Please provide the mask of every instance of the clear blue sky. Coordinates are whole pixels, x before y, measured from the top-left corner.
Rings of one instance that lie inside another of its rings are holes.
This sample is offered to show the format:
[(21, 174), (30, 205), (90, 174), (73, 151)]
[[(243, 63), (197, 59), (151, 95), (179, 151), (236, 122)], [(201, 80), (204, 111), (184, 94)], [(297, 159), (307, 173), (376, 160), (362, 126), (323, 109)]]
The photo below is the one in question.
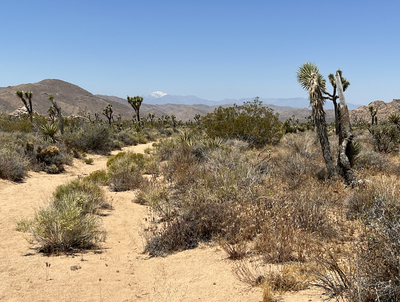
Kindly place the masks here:
[(378, 99), (388, 102), (395, 98), (400, 98), (400, 2), (392, 0), (336, 1), (317, 0), (289, 1), (249, 0), (245, 1), (203, 0), (140, 0), (99, 0), (95, 1), (57, 0), (5, 0), (1, 3), (0, 22), (1, 43), (0, 52), (0, 87), (40, 81), (49, 78), (61, 79), (77, 85), (93, 93), (120, 96), (143, 94), (157, 90), (176, 95), (195, 95), (201, 98), (216, 100), (257, 96), (271, 98), (308, 97), (296, 81), (296, 71), (303, 62), (310, 61), (316, 63), (325, 77), (341, 68), (351, 84), (346, 93), (348, 103), (365, 104)]

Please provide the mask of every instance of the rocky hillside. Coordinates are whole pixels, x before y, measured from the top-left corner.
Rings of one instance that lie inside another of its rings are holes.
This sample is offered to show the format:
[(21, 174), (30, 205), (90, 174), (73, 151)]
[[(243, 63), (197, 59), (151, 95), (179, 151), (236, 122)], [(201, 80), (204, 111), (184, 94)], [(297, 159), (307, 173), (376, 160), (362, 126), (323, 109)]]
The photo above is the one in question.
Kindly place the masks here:
[(352, 122), (362, 119), (370, 123), (371, 121), (371, 117), (370, 112), (368, 108), (371, 105), (378, 109), (377, 115), (378, 121), (382, 121), (387, 120), (389, 115), (392, 113), (400, 113), (400, 99), (393, 99), (393, 101), (389, 103), (384, 103), (386, 102), (380, 100), (372, 102), (367, 106), (362, 106), (354, 110), (350, 110), (350, 117)]
[(24, 84), (6, 87), (0, 90), (0, 112), (11, 113), (23, 105), (22, 101), (15, 95), (15, 90), (32, 91), (33, 93), (32, 103), (34, 111), (47, 116), (47, 111), (51, 104), (51, 103), (48, 99), (48, 94), (53, 94), (54, 98), (62, 109), (63, 115), (71, 115), (78, 114), (78, 112), (84, 110), (93, 114), (96, 112), (101, 112), (106, 107), (108, 103), (112, 103), (115, 114), (121, 113), (124, 117), (129, 118), (133, 111), (132, 108), (122, 104), (105, 100), (77, 86), (67, 82), (55, 79), (47, 79), (37, 83)]

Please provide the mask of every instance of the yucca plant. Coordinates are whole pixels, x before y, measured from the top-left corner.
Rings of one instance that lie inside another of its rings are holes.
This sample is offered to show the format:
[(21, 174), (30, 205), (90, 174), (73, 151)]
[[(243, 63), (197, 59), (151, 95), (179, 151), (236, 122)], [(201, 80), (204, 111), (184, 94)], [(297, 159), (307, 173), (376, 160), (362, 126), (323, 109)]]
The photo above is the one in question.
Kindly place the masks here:
[(49, 122), (48, 123), (42, 126), (41, 129), (42, 134), (44, 135), (46, 139), (49, 138), (51, 138), (54, 143), (55, 141), (55, 134), (56, 134), (58, 130), (58, 126), (56, 124)]

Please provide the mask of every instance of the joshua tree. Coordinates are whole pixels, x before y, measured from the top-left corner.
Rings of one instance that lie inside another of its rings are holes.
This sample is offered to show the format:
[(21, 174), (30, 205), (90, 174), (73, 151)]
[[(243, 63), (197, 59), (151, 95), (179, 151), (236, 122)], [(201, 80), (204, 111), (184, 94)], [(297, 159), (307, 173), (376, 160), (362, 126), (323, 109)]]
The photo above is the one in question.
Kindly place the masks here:
[(140, 117), (139, 113), (140, 107), (143, 101), (143, 97), (138, 96), (132, 97), (127, 96), (127, 100), (128, 102), (132, 107), (135, 110), (137, 123), (140, 124)]
[[(347, 105), (344, 96), (344, 89), (342, 83), (342, 73), (339, 69), (334, 77), (329, 75), (331, 84), (334, 88), (334, 93), (330, 94), (326, 92), (325, 80), (319, 72), (318, 68), (315, 64), (307, 62), (300, 67), (297, 73), (297, 78), (302, 87), (308, 91), (313, 114), (314, 122), (316, 127), (329, 176), (335, 173), (326, 127), (325, 114), (323, 109), (323, 105), (326, 99), (334, 100), (335, 108), (335, 114), (337, 126), (337, 130), (339, 137), (338, 159), (337, 163), (342, 175), (348, 183), (353, 184), (356, 182), (356, 177), (351, 167), (351, 163), (355, 155), (356, 149), (353, 143), (353, 138)], [(345, 79), (346, 89), (350, 83)], [(335, 103), (339, 97), (340, 104)]]
[(312, 113), (317, 131), (329, 177), (335, 174), (335, 168), (333, 162), (325, 119), (325, 113), (323, 109), (323, 105), (325, 101), (323, 94), (326, 82), (320, 73), (318, 67), (314, 64), (307, 62), (300, 66), (297, 72), (297, 79), (303, 89), (307, 90), (309, 95), (310, 104), (312, 107)]
[(194, 120), (198, 123), (199, 123), (201, 116), (200, 114), (196, 114), (194, 117)]
[(150, 119), (151, 123), (152, 127), (153, 126), (153, 122), (155, 115), (154, 113), (148, 113), (148, 118)]
[[(339, 108), (337, 103), (337, 99), (340, 97), (337, 94), (337, 89), (335, 75), (331, 74), (329, 74), (328, 78), (333, 88), (333, 92), (334, 93), (330, 94), (324, 90), (324, 94), (327, 95), (327, 98), (333, 101), (334, 106), (335, 118), (335, 126), (336, 134), (339, 135)], [(350, 85), (350, 83), (347, 79), (342, 77), (342, 72), (339, 68), (337, 72), (339, 75), (341, 80), (343, 91), (344, 92)]]
[(109, 122), (109, 126), (110, 125), (112, 124), (113, 116), (113, 112), (112, 105), (110, 104), (108, 104), (104, 109), (102, 113), (102, 114), (106, 116)]
[[(33, 109), (32, 104), (32, 95), (33, 95), (32, 91), (25, 91), (17, 90), (15, 93), (22, 101), (24, 104), (30, 117), (31, 122), (32, 120)], [(28, 101), (23, 97), (25, 96), (28, 100)]]
[[(54, 99), (54, 97), (51, 93), (50, 95), (49, 93), (48, 98), (52, 103), (52, 105), (50, 108), (48, 112), (51, 111), (56, 112), (58, 117), (59, 123), (59, 127), (61, 134), (64, 134), (64, 126), (62, 117), (61, 108), (56, 102)], [(51, 109), (52, 108), (54, 109)]]
[(176, 116), (175, 115), (171, 115), (171, 120), (173, 124), (173, 128), (176, 128), (177, 120), (176, 121)]
[(377, 117), (376, 117), (378, 109), (376, 108), (372, 105), (371, 104), (368, 108), (370, 112), (371, 117), (372, 121), (371, 119), (371, 125), (377, 124)]

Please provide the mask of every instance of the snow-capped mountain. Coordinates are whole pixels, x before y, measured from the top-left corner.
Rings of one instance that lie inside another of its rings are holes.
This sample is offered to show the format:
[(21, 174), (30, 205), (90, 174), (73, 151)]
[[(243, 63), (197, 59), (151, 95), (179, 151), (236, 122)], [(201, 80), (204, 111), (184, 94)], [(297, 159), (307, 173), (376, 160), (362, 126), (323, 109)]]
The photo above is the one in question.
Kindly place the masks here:
[(166, 93), (159, 91), (154, 91), (156, 92), (149, 93), (144, 95), (145, 98), (160, 98), (167, 95)]

